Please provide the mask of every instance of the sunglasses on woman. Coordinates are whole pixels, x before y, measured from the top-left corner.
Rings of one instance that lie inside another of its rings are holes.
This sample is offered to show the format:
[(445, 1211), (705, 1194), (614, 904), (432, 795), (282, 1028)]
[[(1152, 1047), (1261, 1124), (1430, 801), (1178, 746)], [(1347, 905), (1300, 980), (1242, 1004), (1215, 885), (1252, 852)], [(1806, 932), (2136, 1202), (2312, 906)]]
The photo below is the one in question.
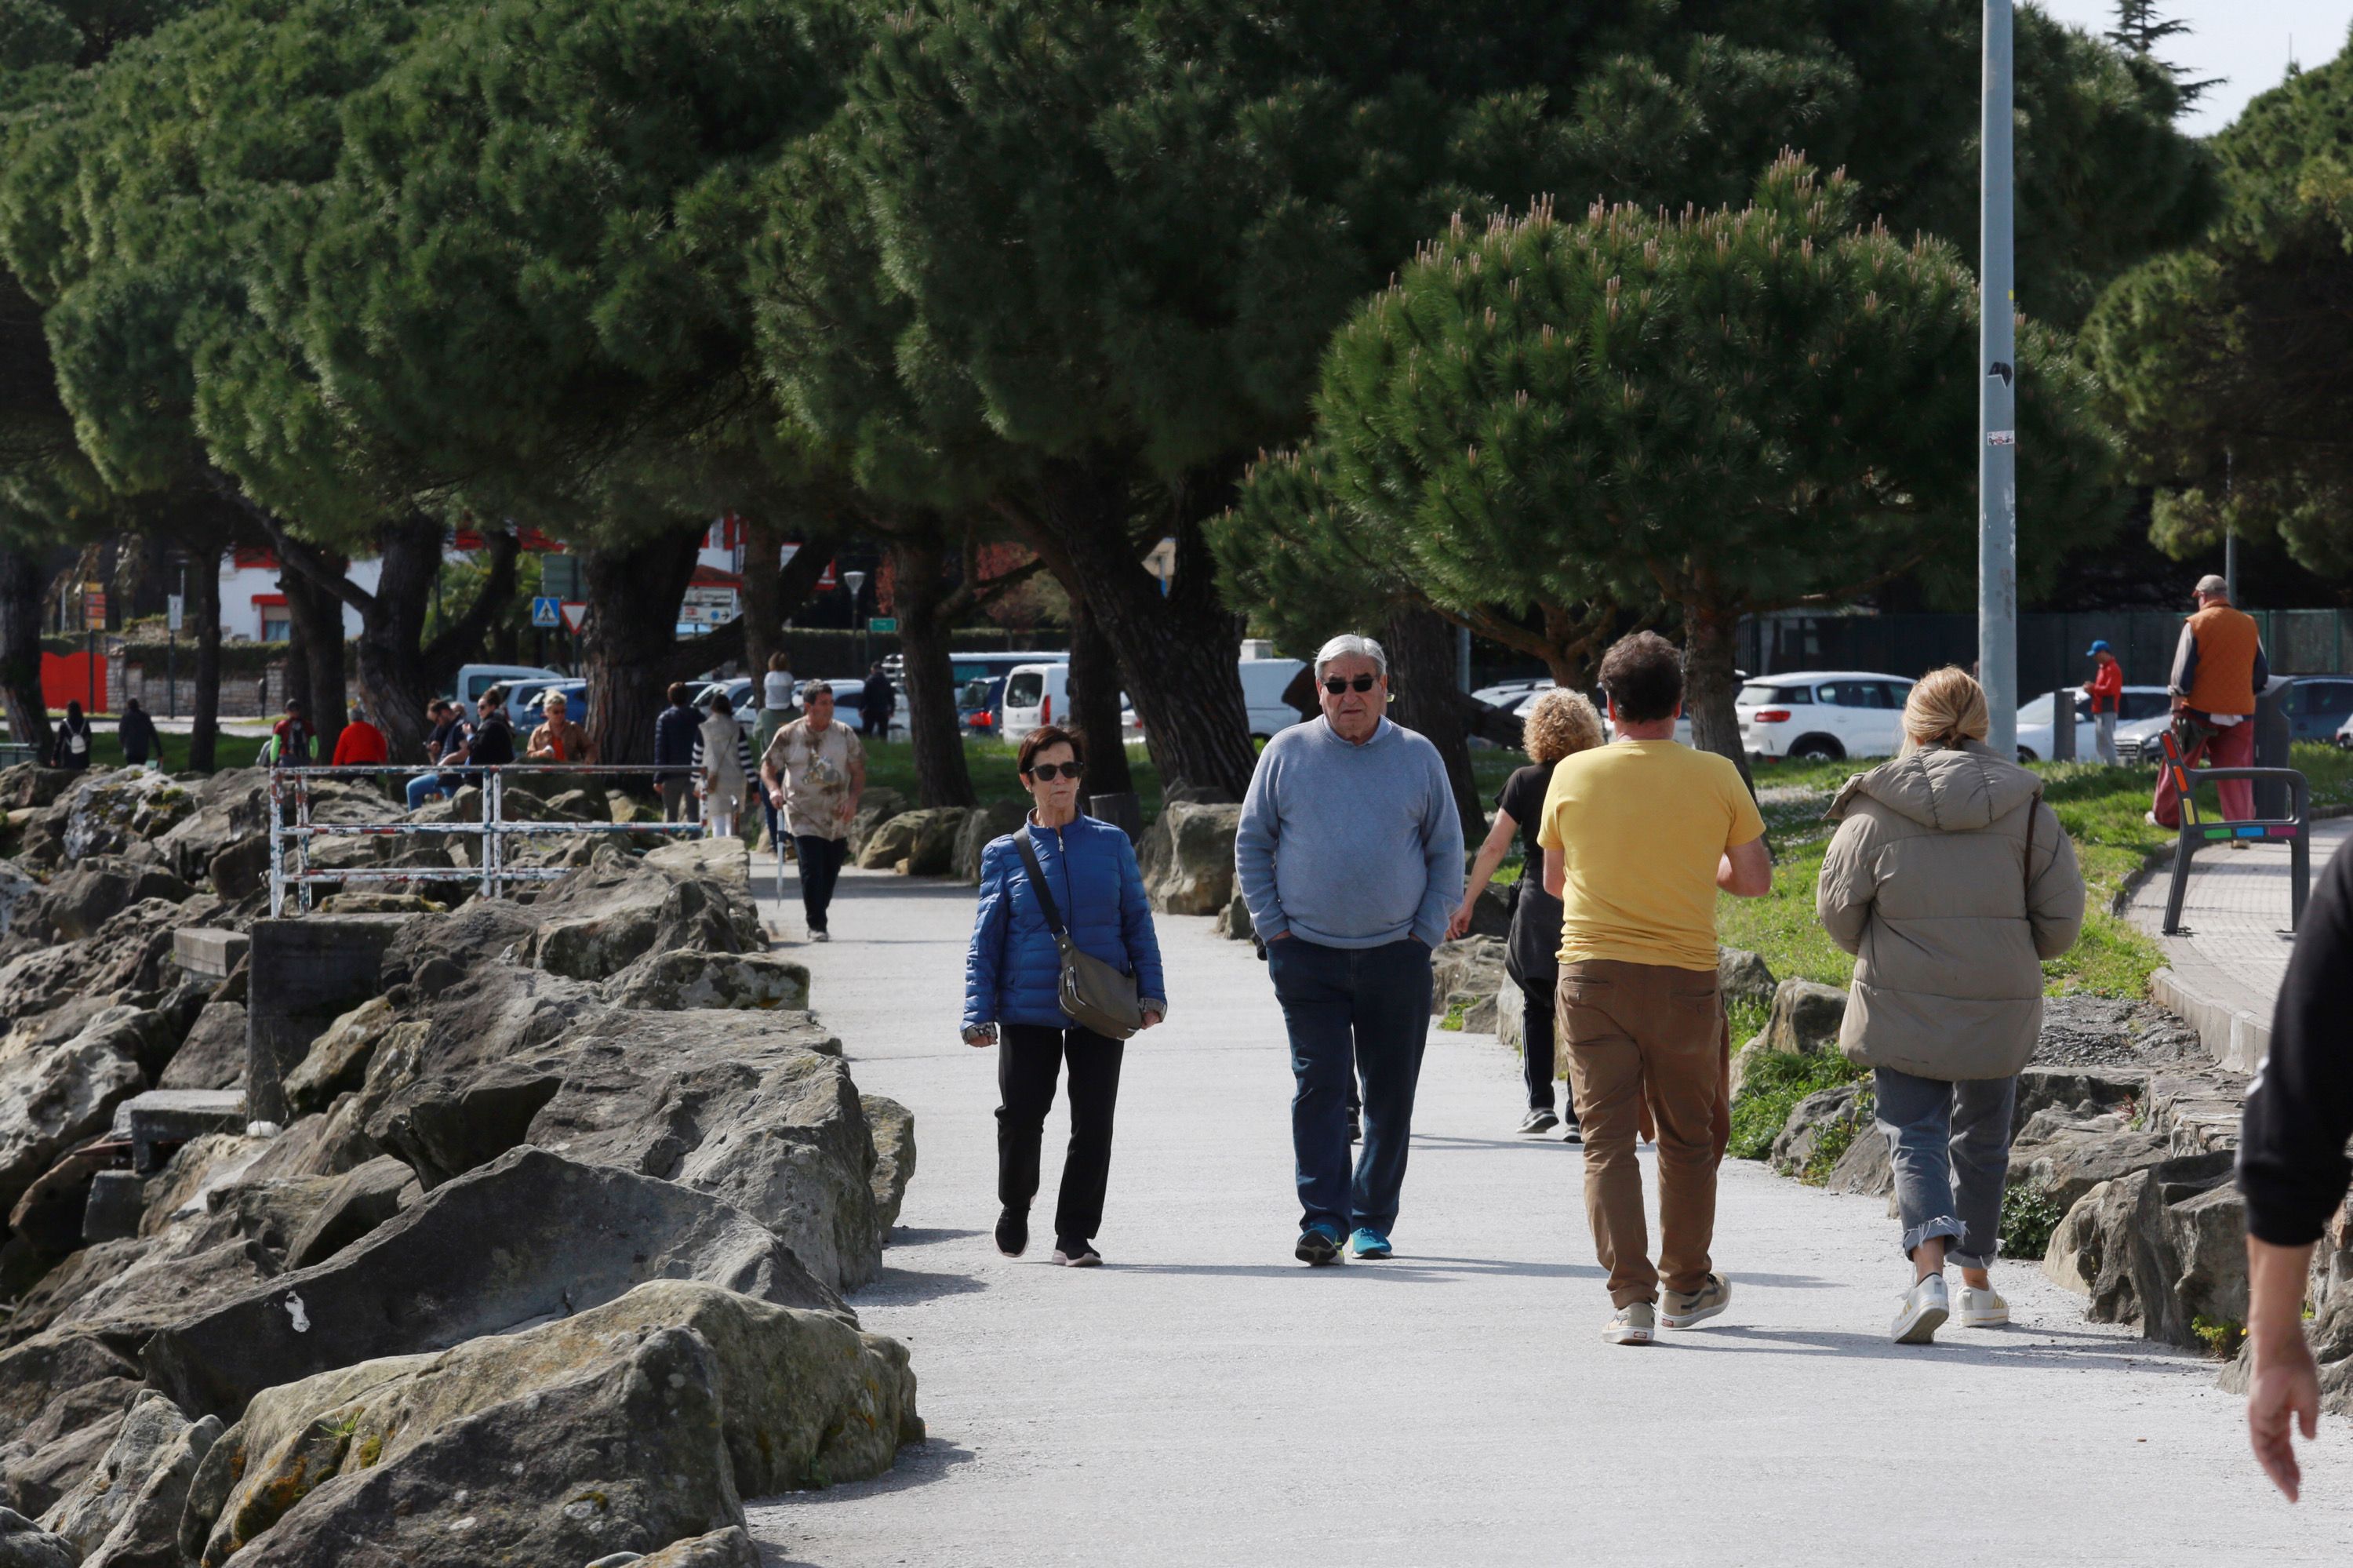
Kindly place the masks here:
[(1377, 677), (1366, 674), (1360, 674), (1352, 680), (1336, 677), (1326, 678), (1323, 683), (1324, 690), (1331, 694), (1336, 696), (1351, 690), (1360, 694), (1369, 693), (1376, 683)]
[(1050, 783), (1060, 778), (1067, 778), (1075, 780), (1082, 777), (1083, 765), (1077, 762), (1063, 764), (1036, 764), (1030, 771), (1032, 777), (1039, 780)]

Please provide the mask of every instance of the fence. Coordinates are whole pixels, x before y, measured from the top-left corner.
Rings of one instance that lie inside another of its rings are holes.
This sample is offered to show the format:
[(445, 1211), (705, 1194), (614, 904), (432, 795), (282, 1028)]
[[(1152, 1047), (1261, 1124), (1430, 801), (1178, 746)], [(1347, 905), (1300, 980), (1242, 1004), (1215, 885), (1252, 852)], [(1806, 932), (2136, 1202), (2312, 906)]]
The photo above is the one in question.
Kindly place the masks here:
[[(1852, 669), (1913, 677), (1947, 663), (1969, 667), (1977, 659), (1978, 623), (1972, 615), (1906, 614), (1880, 615), (1780, 612), (1743, 621), (1739, 635), (1739, 666), (1754, 675), (1820, 669)], [(2094, 639), (2109, 641), (2133, 685), (2165, 685), (2186, 613), (2147, 610), (2070, 613), (2029, 613), (2019, 617), (2018, 689), (2021, 697), (2082, 683), (2090, 671), (2084, 654)], [(2345, 673), (2353, 669), (2353, 612), (2332, 609), (2251, 610), (2260, 628), (2273, 672), (2284, 674)]]
[[(481, 897), (497, 898), (508, 884), (553, 880), (569, 874), (566, 868), (507, 864), (504, 846), (511, 838), (588, 832), (702, 834), (701, 822), (659, 823), (503, 820), (504, 782), (507, 776), (531, 774), (648, 776), (643, 765), (520, 765), (455, 770), (481, 790), (479, 821), (317, 823), (311, 820), (312, 780), (415, 776), (416, 767), (287, 768), (269, 773), (269, 885), (271, 917), (282, 917), (290, 890), (301, 912), (310, 912), (313, 886), (357, 881), (479, 880)], [(310, 844), (318, 838), (416, 838), (469, 836), (481, 841), (470, 875), (459, 875), (460, 868), (392, 864), (312, 869)]]

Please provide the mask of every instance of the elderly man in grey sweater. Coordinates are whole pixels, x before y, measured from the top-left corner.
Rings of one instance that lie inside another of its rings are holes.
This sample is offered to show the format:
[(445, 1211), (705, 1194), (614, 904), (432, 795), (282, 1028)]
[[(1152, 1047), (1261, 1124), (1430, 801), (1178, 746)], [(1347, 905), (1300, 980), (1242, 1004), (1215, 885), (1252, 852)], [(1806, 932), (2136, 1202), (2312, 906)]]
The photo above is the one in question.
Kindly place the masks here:
[[(1431, 958), (1463, 885), (1463, 835), (1441, 758), (1430, 741), (1387, 720), (1387, 658), (1377, 641), (1348, 634), (1326, 642), (1314, 662), (1322, 717), (1280, 732), (1262, 753), (1244, 802), (1236, 847), (1237, 874), (1285, 1015), (1296, 1082), (1293, 1108), (1296, 1181), (1303, 1214), (1295, 1255), (1313, 1266), (1340, 1262), (1344, 1239), (1358, 1258), (1388, 1258), (1407, 1162), (1412, 1109), (1430, 1012)], [(1365, 1136), (1352, 1173), (1347, 1111), (1352, 1073), (1362, 1068)]]

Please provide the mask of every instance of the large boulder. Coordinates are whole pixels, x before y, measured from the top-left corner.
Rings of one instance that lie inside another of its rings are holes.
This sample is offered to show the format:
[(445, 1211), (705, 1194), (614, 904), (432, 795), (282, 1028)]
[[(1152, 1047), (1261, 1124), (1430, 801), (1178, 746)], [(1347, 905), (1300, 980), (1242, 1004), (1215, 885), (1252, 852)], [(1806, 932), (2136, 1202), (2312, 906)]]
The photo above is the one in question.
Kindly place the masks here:
[(696, 1278), (784, 1305), (847, 1314), (835, 1294), (811, 1278), (775, 1234), (731, 1205), (683, 1186), (526, 1148), (437, 1190), (323, 1263), (287, 1274), (156, 1332), (141, 1351), (148, 1378), (185, 1409), (235, 1416), (262, 1387), (377, 1358), (432, 1351), (613, 1300), (649, 1278)]
[(34, 1519), (46, 1512), (105, 1456), (141, 1389), (134, 1368), (123, 1361), (114, 1373), (102, 1373), (58, 1387), (54, 1396), (28, 1416), (12, 1418), (3, 1429), (11, 1435), (0, 1443), (0, 1505)]
[(381, 1156), (332, 1179), (311, 1216), (289, 1238), (284, 1260), (289, 1267), (301, 1269), (321, 1263), (370, 1234), (422, 1197), (422, 1188), (408, 1167), (391, 1156)]
[(2039, 1189), (2063, 1214), (2076, 1206), (2094, 1188), (2165, 1161), (2172, 1152), (2164, 1135), (2092, 1123), (2052, 1123), (2048, 1113), (2039, 1113), (2023, 1130), (2042, 1136), (2021, 1136), (2011, 1150), (2009, 1184)]
[(2059, 1283), (2089, 1295), (2087, 1311), (2096, 1320), (2137, 1324), (2145, 1338), (2192, 1349), (2205, 1346), (2200, 1330), (2244, 1323), (2247, 1308), (2243, 1207), (2232, 1182), (2232, 1155), (2221, 1150), (2176, 1157), (2098, 1184), (2080, 1197), (2054, 1232), (2044, 1263), (2045, 1272)]
[(568, 1155), (683, 1183), (722, 1198), (775, 1230), (817, 1278), (845, 1292), (868, 1283), (881, 1266), (872, 1181), (877, 1151), (859, 1095), (835, 1040), (803, 1014), (745, 1012), (613, 1012), (590, 1018), (570, 1032), (537, 1064), (510, 1064), (507, 1071), (544, 1070), (560, 1075), (560, 1085), (529, 1123), (528, 1141)]
[(1492, 1005), (1505, 974), (1508, 947), (1504, 938), (1473, 935), (1441, 943), (1432, 955), (1432, 1013), (1447, 1012), (1452, 1000), (1461, 995)]
[(156, 1052), (162, 1017), (151, 1010), (117, 1005), (104, 1010), (71, 1038), (48, 1048), (28, 1047), (0, 1057), (0, 1206), (12, 1208), (38, 1177), (75, 1144), (110, 1127), (116, 1106), (148, 1086), (141, 1059)]
[(376, 1050), (396, 1027), (425, 1029), (423, 1022), (403, 1024), (398, 1012), (387, 999), (374, 996), (341, 1015), (311, 1044), (307, 1054), (284, 1079), (283, 1091), (290, 1115), (297, 1118), (327, 1108), (341, 1094), (361, 1089)]
[(1255, 925), (1244, 896), (1238, 889), (1229, 899), (1224, 909), (1219, 912), (1214, 928), (1218, 935), (1229, 940), (1252, 940), (1256, 936)]
[(1826, 1177), (1855, 1142), (1871, 1134), (1873, 1124), (1869, 1103), (1862, 1098), (1865, 1084), (1851, 1083), (1821, 1090), (1806, 1097), (1793, 1107), (1781, 1131), (1776, 1136), (1768, 1158), (1771, 1169), (1785, 1175)]
[(42, 1529), (37, 1523), (13, 1510), (0, 1507), (0, 1568), (75, 1568), (80, 1558), (70, 1542)]
[(232, 845), (259, 838), (266, 850), (269, 806), (266, 773), (259, 768), (221, 771), (192, 787), (195, 810), (155, 839), (155, 846), (176, 874), (192, 883), (206, 874), (214, 860)]
[(247, 1010), (240, 1001), (206, 1002), (156, 1082), (156, 1087), (167, 1089), (227, 1089), (241, 1086), (247, 1068)]
[(936, 808), (902, 811), (878, 825), (858, 852), (856, 863), (862, 869), (894, 870), (903, 865), (909, 874), (944, 874), (953, 869), (956, 836), (966, 814), (962, 808)]
[(915, 1171), (917, 1154), (912, 1111), (899, 1102), (879, 1095), (867, 1094), (860, 1096), (877, 1159), (871, 1177), (878, 1239), (885, 1246), (899, 1216), (908, 1185)]
[(678, 876), (708, 878), (747, 889), (749, 885), (751, 871), (749, 848), (741, 838), (700, 836), (675, 840), (646, 853), (643, 862)]
[(29, 762), (16, 764), (0, 770), (0, 809), (10, 810), (47, 807), (59, 800), (72, 786), (87, 776), (81, 772), (50, 768)]
[(70, 1543), (85, 1568), (171, 1563), (176, 1552), (177, 1526), (198, 1461), (223, 1432), (216, 1416), (193, 1423), (164, 1395), (148, 1390), (136, 1400), (100, 1463), (43, 1516), (41, 1525)]
[(1719, 948), (1717, 969), (1720, 997), (1727, 1008), (1741, 1002), (1767, 1007), (1774, 1001), (1778, 983), (1764, 958), (1754, 951), (1728, 947)]
[(1215, 915), (1227, 905), (1235, 889), (1235, 845), (1241, 808), (1236, 805), (1164, 800), (1163, 808), (1136, 847), (1147, 895), (1155, 909), (1170, 914)]
[(765, 938), (747, 891), (718, 880), (668, 873), (604, 846), (588, 865), (553, 885), (531, 909), (536, 930), (528, 954), (534, 965), (558, 974), (591, 981), (608, 979), (647, 953), (688, 948), (714, 952), (765, 951)]
[(958, 831), (954, 854), (953, 873), (965, 883), (976, 885), (980, 880), (983, 856), (988, 842), (1019, 830), (1026, 821), (1031, 804), (1026, 800), (999, 800), (987, 802), (969, 810)]
[(182, 781), (142, 768), (123, 768), (86, 777), (69, 794), (62, 847), (69, 861), (120, 853), (132, 844), (158, 839), (197, 810), (197, 799)]
[(846, 835), (846, 846), (849, 858), (854, 863), (859, 861), (868, 842), (882, 824), (911, 809), (911, 804), (900, 790), (876, 786), (864, 791)]
[[(43, 890), (43, 885), (26, 869), (12, 860), (0, 860), (0, 939), (4, 939), (16, 928), (18, 918), (34, 909)], [(36, 941), (47, 938), (33, 937)]]
[(807, 1009), (810, 980), (807, 966), (766, 953), (716, 953), (683, 949), (648, 955), (603, 985), (601, 993), (617, 1007), (650, 1011)]
[(438, 1354), (379, 1360), (269, 1388), (259, 1395), (201, 1466), (182, 1525), (181, 1548), (190, 1561), (249, 1568), (347, 1561), (353, 1541), (412, 1568), (476, 1568), (490, 1562), (570, 1566), (697, 1540), (743, 1526), (741, 1498), (871, 1477), (889, 1468), (898, 1446), (923, 1436), (903, 1346), (820, 1315), (786, 1309), (708, 1286), (665, 1279), (540, 1327), (470, 1341)]
[[(216, 923), (221, 912), (216, 901), (202, 895), (180, 903), (160, 898), (145, 899), (117, 913), (90, 938), (26, 952), (0, 965), (0, 1058), (9, 1055), (26, 1041), (58, 1042), (79, 1031), (97, 1012), (118, 1001), (172, 991), (182, 981), (174, 955), (174, 932), (181, 927)], [(180, 1025), (194, 1022), (193, 1006)]]
[(1781, 980), (1773, 992), (1771, 1009), (1764, 1037), (1767, 1049), (1788, 1054), (1809, 1054), (1835, 1049), (1847, 1002), (1847, 992), (1841, 989), (1795, 978)]
[(12, 928), (39, 941), (76, 941), (94, 935), (116, 914), (147, 898), (163, 898), (177, 905), (192, 896), (195, 889), (160, 865), (137, 862), (115, 854), (88, 857), (58, 875), (36, 897), (20, 909)]

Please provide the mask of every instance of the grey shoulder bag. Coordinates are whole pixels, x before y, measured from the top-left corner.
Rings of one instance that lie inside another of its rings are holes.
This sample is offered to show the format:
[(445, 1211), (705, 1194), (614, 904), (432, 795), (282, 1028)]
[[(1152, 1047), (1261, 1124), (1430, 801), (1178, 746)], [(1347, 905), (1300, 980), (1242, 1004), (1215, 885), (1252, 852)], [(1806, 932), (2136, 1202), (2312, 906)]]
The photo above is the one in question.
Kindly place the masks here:
[(1141, 1031), (1143, 1021), (1135, 980), (1110, 964), (1082, 950), (1071, 938), (1049, 889), (1025, 824), (1014, 836), (1048, 927), (1057, 941), (1060, 960), (1058, 1002), (1064, 1013), (1082, 1027), (1111, 1039), (1126, 1040)]

